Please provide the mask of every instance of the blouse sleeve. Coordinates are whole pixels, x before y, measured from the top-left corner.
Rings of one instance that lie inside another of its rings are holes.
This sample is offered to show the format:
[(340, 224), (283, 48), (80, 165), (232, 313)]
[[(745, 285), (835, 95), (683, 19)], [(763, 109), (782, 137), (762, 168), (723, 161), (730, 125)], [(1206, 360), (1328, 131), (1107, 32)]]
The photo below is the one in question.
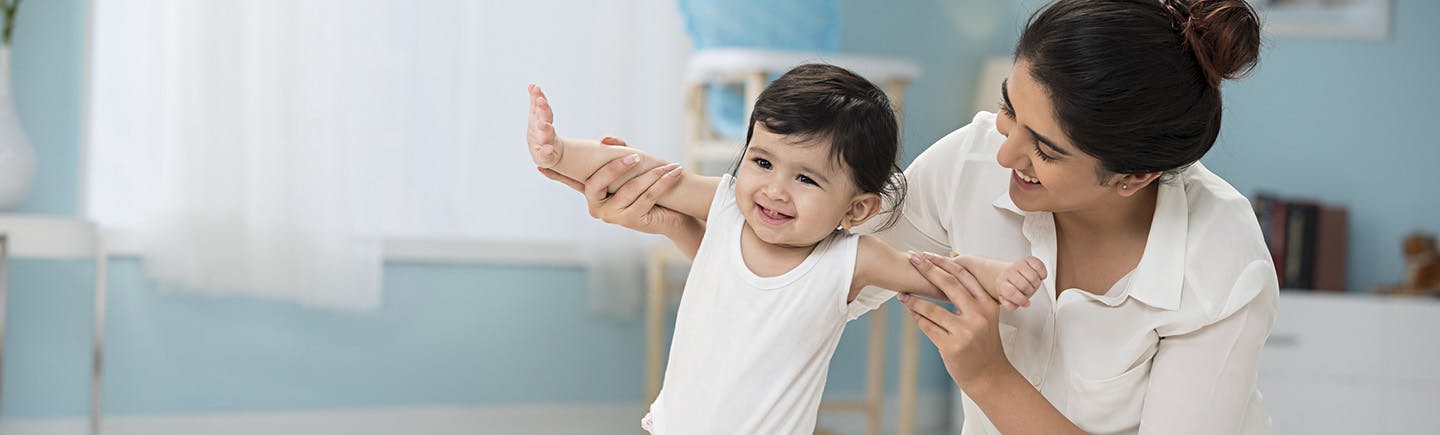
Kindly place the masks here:
[(1260, 354), (1277, 314), (1278, 289), (1274, 282), (1273, 271), (1268, 262), (1257, 262), (1243, 271), (1235, 286), (1260, 286), (1260, 289), (1235, 289), (1234, 293), (1255, 294), (1254, 298), (1222, 319), (1188, 333), (1160, 338), (1141, 416), (1140, 434), (1195, 434), (1240, 433), (1247, 418), (1265, 418), (1249, 414), (1255, 395)]

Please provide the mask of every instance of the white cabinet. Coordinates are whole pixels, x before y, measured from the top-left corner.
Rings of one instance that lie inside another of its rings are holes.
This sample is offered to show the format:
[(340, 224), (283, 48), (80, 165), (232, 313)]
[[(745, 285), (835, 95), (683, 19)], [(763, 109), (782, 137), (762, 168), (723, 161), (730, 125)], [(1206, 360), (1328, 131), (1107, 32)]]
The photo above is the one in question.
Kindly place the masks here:
[(1278, 434), (1337, 434), (1356, 433), (1379, 434), (1440, 434), (1440, 300), (1329, 293), (1284, 292), (1280, 302), (1280, 314), (1262, 357), (1259, 383)]
[[(1272, 418), (1276, 434), (1440, 434), (1440, 299), (1391, 297), (1356, 294), (1283, 291), (1280, 298), (1279, 316), (1262, 355), (1258, 384)], [(958, 434), (962, 418), (957, 389), (953, 403), (953, 431)]]

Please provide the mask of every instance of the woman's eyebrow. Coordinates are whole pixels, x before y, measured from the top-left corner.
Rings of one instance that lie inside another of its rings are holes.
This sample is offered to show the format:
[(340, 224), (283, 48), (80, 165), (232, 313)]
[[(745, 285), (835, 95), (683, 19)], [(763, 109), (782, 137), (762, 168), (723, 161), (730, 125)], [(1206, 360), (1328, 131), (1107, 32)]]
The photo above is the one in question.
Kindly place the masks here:
[(1041, 143), (1043, 143), (1056, 152), (1064, 156), (1069, 156), (1071, 153), (1058, 146), (1048, 138), (1036, 132), (1028, 126), (1025, 126), (1026, 130)]
[(1008, 93), (1008, 78), (1002, 80), (1001, 89), (1002, 98), (1005, 105), (1007, 107), (1010, 109), (1011, 113), (1014, 113), (1014, 107), (1009, 98)]
[[(1060, 147), (1054, 142), (1048, 138), (1038, 133), (1027, 125), (1025, 129), (1040, 142), (1046, 145), (1057, 153), (1063, 156), (1069, 156), (1070, 152)], [(1002, 97), (1011, 114), (1018, 114), (1017, 110), (1011, 101), (1008, 95), (1008, 78), (1002, 81), (1001, 89)]]

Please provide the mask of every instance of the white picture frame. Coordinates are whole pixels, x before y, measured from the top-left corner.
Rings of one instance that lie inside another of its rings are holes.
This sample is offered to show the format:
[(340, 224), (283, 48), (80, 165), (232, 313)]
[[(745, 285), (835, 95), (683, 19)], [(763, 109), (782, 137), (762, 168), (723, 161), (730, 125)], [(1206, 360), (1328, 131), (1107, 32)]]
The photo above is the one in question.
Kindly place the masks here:
[(1262, 17), (1264, 33), (1276, 37), (1301, 37), (1370, 40), (1384, 40), (1390, 37), (1393, 11), (1393, 0), (1251, 0)]

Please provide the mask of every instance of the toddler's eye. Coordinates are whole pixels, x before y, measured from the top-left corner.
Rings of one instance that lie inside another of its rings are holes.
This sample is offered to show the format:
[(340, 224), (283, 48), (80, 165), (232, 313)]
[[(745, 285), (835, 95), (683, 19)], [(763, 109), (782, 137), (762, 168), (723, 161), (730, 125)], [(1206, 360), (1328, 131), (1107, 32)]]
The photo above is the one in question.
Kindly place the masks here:
[(801, 182), (806, 184), (817, 185), (819, 184), (812, 179), (806, 176), (802, 175), (798, 175), (796, 179)]
[(767, 169), (767, 170), (771, 168), (771, 163), (767, 160), (763, 158), (757, 158), (759, 157), (751, 159), (756, 163), (756, 165), (763, 169)]

